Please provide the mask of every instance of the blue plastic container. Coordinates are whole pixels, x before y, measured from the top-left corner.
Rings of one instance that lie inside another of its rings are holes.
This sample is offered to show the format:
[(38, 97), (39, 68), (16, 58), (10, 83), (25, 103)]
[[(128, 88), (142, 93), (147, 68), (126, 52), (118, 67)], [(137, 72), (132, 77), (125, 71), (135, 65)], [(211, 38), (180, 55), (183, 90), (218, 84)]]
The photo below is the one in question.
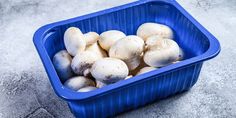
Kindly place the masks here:
[[(72, 112), (77, 117), (90, 117), (88, 118), (97, 117), (107, 117), (142, 106), (146, 104), (190, 89), (197, 81), (203, 62), (216, 56), (220, 51), (220, 47), (219, 43), (213, 35), (211, 34), (190, 15), (174, 0), (150, 0), (146, 1), (139, 1), (117, 7), (67, 20), (46, 25), (37, 30), (34, 36), (34, 43), (46, 70), (50, 81), (56, 94), (63, 99), (67, 101)], [(56, 52), (65, 49), (63, 41), (63, 36), (66, 29), (72, 26), (78, 27), (85, 33), (89, 31), (94, 31), (100, 33), (104, 31), (114, 29), (124, 31), (127, 35), (136, 34), (137, 27), (146, 22), (155, 22), (164, 24), (170, 26), (175, 32), (175, 40), (183, 49), (185, 53), (185, 60), (178, 63), (167, 66), (132, 78), (127, 80), (118, 82), (100, 89), (85, 93), (81, 93), (75, 92), (64, 87), (59, 78), (52, 63), (52, 58)]]

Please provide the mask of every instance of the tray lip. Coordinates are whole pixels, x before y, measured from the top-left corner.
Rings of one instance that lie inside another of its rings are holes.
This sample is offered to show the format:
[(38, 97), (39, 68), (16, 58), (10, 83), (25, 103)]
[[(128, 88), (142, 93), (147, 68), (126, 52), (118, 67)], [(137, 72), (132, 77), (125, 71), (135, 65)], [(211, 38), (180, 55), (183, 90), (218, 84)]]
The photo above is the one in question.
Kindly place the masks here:
[[(220, 50), (220, 45), (218, 40), (199, 23), (183, 8), (174, 0), (164, 1), (166, 0), (146, 0), (142, 1), (138, 1), (119, 6), (107, 9), (86, 15), (84, 15), (73, 18), (66, 20), (53, 23), (40, 27), (35, 33), (33, 37), (33, 41), (36, 48), (43, 63), (45, 69), (49, 78), (51, 84), (56, 94), (63, 99), (67, 101), (81, 101), (90, 99), (96, 96), (98, 96), (110, 93), (118, 90), (124, 87), (135, 85), (138, 81), (139, 82), (147, 81), (150, 77), (170, 72), (171, 71), (179, 69), (183, 67), (189, 66), (199, 62), (202, 62), (209, 59), (213, 58), (218, 55), (221, 49)], [(198, 56), (182, 61), (178, 63), (174, 64), (143, 74), (124, 81), (121, 81), (116, 83), (90, 92), (82, 93), (76, 92), (69, 89), (63, 86), (56, 72), (49, 56), (47, 53), (45, 48), (44, 48), (42, 40), (45, 35), (52, 29), (58, 26), (85, 19), (105, 14), (116, 11), (143, 4), (147, 3), (149, 2), (163, 2), (173, 6), (174, 7), (193, 23), (204, 35), (208, 38), (210, 46), (206, 52)]]

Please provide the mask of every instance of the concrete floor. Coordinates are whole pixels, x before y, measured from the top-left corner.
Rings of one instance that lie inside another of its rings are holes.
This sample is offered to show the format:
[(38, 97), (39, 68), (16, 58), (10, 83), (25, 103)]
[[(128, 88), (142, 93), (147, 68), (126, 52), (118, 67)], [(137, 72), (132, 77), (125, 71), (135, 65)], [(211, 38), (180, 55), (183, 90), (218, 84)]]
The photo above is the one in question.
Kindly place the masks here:
[[(63, 0), (59, 1), (55, 0), (43, 0), (39, 1), (25, 0), (0, 0), (0, 7), (0, 66), (0, 118), (36, 117), (47, 117), (68, 118), (73, 117), (66, 103), (55, 95), (51, 87), (42, 64), (32, 42), (32, 37), (37, 28), (45, 24), (70, 18), (130, 2), (133, 0), (109, 0), (111, 1), (101, 0), (97, 1), (89, 0), (85, 1), (81, 0)], [(236, 60), (236, 41), (235, 37), (236, 31), (236, 0), (176, 0), (188, 11), (204, 26), (214, 35), (218, 38), (221, 44), (222, 50), (218, 57), (204, 63), (201, 74), (197, 83), (191, 90), (182, 94), (154, 103), (133, 111), (121, 114), (116, 117), (135, 117), (139, 118), (148, 117), (174, 117), (178, 118), (201, 117), (236, 117)]]

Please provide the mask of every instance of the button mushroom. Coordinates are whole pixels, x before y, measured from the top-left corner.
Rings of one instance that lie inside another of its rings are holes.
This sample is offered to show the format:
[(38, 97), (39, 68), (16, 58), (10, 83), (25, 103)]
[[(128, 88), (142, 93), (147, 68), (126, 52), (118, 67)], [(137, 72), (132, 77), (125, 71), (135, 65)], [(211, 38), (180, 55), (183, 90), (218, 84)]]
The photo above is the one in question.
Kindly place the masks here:
[(99, 38), (99, 35), (95, 32), (89, 32), (85, 34), (84, 35), (84, 39), (86, 43), (86, 46), (89, 46), (97, 42)]
[(99, 44), (104, 50), (109, 51), (110, 47), (117, 41), (120, 39), (124, 38), (126, 36), (123, 32), (116, 30), (108, 30), (110, 31), (106, 31), (101, 34), (100, 33), (100, 38), (98, 42), (99, 42)]
[(65, 48), (67, 49), (68, 53), (72, 55), (73, 56), (75, 56), (78, 52), (83, 51), (84, 51), (86, 47), (86, 43), (84, 39), (83, 35), (79, 28), (73, 27), (71, 27), (67, 29), (64, 34), (64, 40)]
[[(146, 48), (147, 50), (147, 47), (150, 47), (154, 45), (155, 47), (156, 43), (154, 43), (158, 40), (159, 40), (163, 39), (164, 38), (159, 36), (159, 35), (155, 35), (148, 37), (146, 41), (145, 40)], [(176, 60), (182, 60), (184, 57), (184, 53), (182, 49), (183, 48), (179, 48), (179, 52), (180, 50), (179, 54), (179, 58)]]
[(114, 83), (118, 81), (123, 80), (128, 76), (128, 72), (129, 72), (127, 65), (122, 61), (118, 59), (112, 58), (103, 58), (98, 60), (92, 65), (91, 72), (92, 76), (98, 81), (99, 81), (110, 84), (110, 83)]
[(94, 80), (93, 82), (91, 79), (90, 79), (83, 76), (76, 76), (78, 77), (73, 77), (67, 80), (64, 84), (64, 86), (70, 89), (77, 91), (82, 88), (88, 86), (95, 86)]
[(113, 45), (111, 47), (109, 51), (109, 56), (111, 57), (120, 59), (124, 61), (127, 65), (129, 69), (129, 70), (133, 70), (138, 67), (139, 63), (140, 65), (141, 56), (143, 52), (144, 48), (144, 42), (140, 37), (132, 35), (130, 35), (118, 41)]
[(71, 67), (75, 74), (86, 76), (91, 72), (89, 71), (92, 66), (92, 65), (95, 61), (99, 59), (99, 58), (95, 53), (88, 51), (83, 51), (85, 52), (81, 52), (76, 55), (73, 59), (71, 65)]
[(141, 37), (145, 42), (147, 38), (153, 35), (160, 35), (161, 37), (166, 38), (172, 39), (173, 37), (173, 33), (172, 29), (165, 25), (156, 23), (145, 23), (140, 26), (139, 27), (137, 31), (137, 36)]
[(84, 87), (78, 90), (78, 92), (87, 92), (97, 89), (96, 87), (90, 86), (86, 86), (88, 87)]
[(162, 39), (160, 40), (156, 40), (155, 44), (151, 46), (148, 46), (148, 48), (144, 55), (144, 62), (148, 65), (154, 67), (162, 67), (170, 64), (178, 59), (180, 53), (179, 52), (179, 48), (178, 44), (174, 41), (169, 39)]
[(71, 63), (72, 59), (68, 52), (66, 50), (62, 50), (58, 52), (54, 55), (53, 60), (53, 64), (56, 70), (58, 75), (63, 82), (69, 78), (73, 76), (73, 74), (70, 64), (71, 66)]
[(145, 67), (141, 69), (136, 75), (138, 75), (152, 71), (158, 68), (150, 67)]
[(103, 58), (108, 56), (107, 55), (106, 51), (105, 51), (99, 46), (97, 42), (95, 42), (95, 43), (91, 45), (86, 48), (86, 51), (90, 51), (95, 53), (99, 58)]

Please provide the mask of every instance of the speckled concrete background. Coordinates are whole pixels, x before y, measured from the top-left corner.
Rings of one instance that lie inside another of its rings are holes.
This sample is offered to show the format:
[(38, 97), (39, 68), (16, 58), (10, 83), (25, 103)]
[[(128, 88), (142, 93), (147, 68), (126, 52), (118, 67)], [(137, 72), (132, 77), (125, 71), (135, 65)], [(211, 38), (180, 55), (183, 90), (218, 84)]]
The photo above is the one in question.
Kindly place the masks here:
[[(0, 0), (0, 87), (0, 118), (36, 117), (49, 117), (68, 118), (73, 117), (66, 103), (55, 95), (49, 83), (47, 76), (37, 53), (33, 45), (32, 40), (33, 34), (37, 28), (45, 24), (66, 19), (111, 7), (127, 3), (134, 0), (96, 0), (69, 0), (71, 1), (63, 0), (43, 0), (39, 1), (33, 0)], [(154, 103), (133, 111), (121, 114), (117, 117), (135, 117), (139, 118), (148, 117), (175, 117), (179, 118), (200, 117), (236, 117), (236, 60), (236, 41), (235, 37), (236, 31), (236, 0), (176, 0), (185, 8), (202, 24), (219, 39), (222, 47), (222, 51), (218, 57), (204, 64), (199, 80), (195, 86), (189, 91), (179, 95)]]

